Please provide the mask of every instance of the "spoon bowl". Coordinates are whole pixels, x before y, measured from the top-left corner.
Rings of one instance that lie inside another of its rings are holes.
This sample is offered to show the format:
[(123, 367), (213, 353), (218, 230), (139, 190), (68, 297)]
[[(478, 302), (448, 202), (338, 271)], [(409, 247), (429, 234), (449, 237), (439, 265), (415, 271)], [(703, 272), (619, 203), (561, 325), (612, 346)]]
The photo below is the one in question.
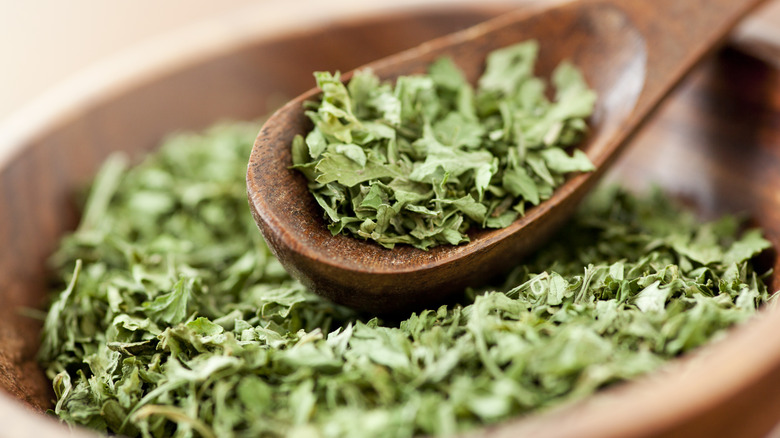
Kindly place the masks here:
[(595, 172), (571, 175), (550, 199), (533, 208), (507, 228), (492, 230), (471, 230), (469, 243), (457, 246), (439, 246), (426, 251), (403, 245), (390, 250), (368, 241), (329, 233), (322, 211), (308, 191), (306, 178), (290, 167), (292, 138), (312, 128), (303, 111), (303, 101), (315, 99), (320, 90), (312, 89), (282, 107), (264, 124), (252, 151), (247, 176), (250, 207), (261, 232), (285, 268), (315, 292), (341, 304), (374, 313), (393, 313), (435, 305), (466, 286), (482, 284), (492, 276), (518, 264), (519, 259), (536, 249), (565, 222), (636, 131), (683, 76), (723, 40), (735, 23), (762, 0), (659, 0), (647, 2), (613, 1), (583, 1), (512, 13), (361, 67), (372, 69), (381, 79), (391, 80), (399, 76), (425, 72), (429, 64), (443, 56), (449, 56), (473, 83), (482, 72), (486, 55), (493, 50), (531, 39), (540, 41), (536, 75), (547, 78), (561, 60), (569, 60), (578, 67), (599, 97), (590, 121), (589, 135), (580, 146), (596, 167)]

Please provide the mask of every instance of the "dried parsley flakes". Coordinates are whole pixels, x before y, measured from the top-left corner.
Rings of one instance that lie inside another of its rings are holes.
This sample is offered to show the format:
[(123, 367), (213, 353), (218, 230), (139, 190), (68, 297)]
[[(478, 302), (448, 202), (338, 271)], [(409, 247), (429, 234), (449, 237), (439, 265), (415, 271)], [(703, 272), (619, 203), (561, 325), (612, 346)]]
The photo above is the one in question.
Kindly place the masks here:
[(245, 165), (258, 126), (238, 124), (213, 128), (203, 135), (176, 136), (139, 166), (128, 170), (121, 160), (109, 160), (95, 181), (80, 228), (66, 239), (52, 260), (63, 282), (45, 321), (40, 356), (57, 398), (54, 412), (65, 422), (121, 435), (155, 437), (305, 436), (310, 437), (407, 437), (417, 434), (446, 435), (553, 406), (658, 368), (664, 361), (694, 349), (733, 324), (746, 320), (769, 296), (749, 260), (770, 245), (757, 230), (738, 235), (739, 222), (730, 217), (702, 225), (658, 195), (637, 199), (619, 190), (602, 190), (590, 199), (564, 232), (526, 265), (516, 267), (502, 286), (466, 291), (460, 304), (426, 310), (396, 324), (362, 317), (313, 295), (286, 274), (262, 241), (248, 210), (245, 193)]
[(400, 242), (423, 249), (442, 244), (456, 245), (468, 241), (467, 230), (471, 227), (504, 228), (525, 212), (526, 204), (536, 205), (550, 197), (567, 173), (594, 169), (586, 155), (576, 148), (571, 155), (565, 149), (577, 143), (586, 129), (585, 119), (592, 113), (596, 96), (588, 87), (579, 71), (566, 61), (560, 64), (551, 76), (556, 98), (551, 102), (545, 95), (545, 81), (532, 75), (539, 47), (534, 40), (494, 51), (487, 56), (485, 71), (475, 91), (452, 61), (444, 57), (430, 66), (428, 75), (398, 77), (395, 87), (381, 82), (371, 71), (357, 71), (345, 87), (338, 74), (315, 73), (317, 85), (322, 91), (321, 102), (309, 102), (307, 114), (315, 126), (305, 137), (297, 136), (292, 143), (293, 165), (308, 177), (310, 190), (324, 211), (332, 234), (345, 233), (374, 241), (390, 249)]

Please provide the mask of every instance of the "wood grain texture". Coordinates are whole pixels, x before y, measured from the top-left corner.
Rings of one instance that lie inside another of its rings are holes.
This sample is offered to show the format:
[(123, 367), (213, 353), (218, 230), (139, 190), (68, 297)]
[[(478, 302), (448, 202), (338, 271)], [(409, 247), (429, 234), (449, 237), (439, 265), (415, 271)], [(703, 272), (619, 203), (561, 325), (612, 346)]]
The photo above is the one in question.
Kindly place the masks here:
[[(40, 413), (51, 406), (50, 386), (34, 361), (40, 324), (19, 314), (18, 307), (41, 307), (46, 300), (45, 261), (61, 235), (77, 223), (74, 195), (92, 176), (104, 158), (114, 150), (127, 150), (136, 156), (153, 148), (169, 130), (199, 129), (224, 118), (254, 118), (264, 113), (280, 92), (291, 97), (311, 87), (311, 70), (346, 70), (475, 23), (506, 9), (506, 5), (494, 8), (421, 10), (357, 22), (329, 22), (320, 28), (251, 41), (238, 40), (232, 48), (202, 61), (187, 63), (77, 107), (55, 123), (48, 124), (22, 144), (14, 156), (0, 163), (0, 418), (3, 436), (75, 436)], [(609, 178), (642, 190), (652, 183), (689, 199), (707, 215), (742, 210), (766, 231), (775, 248), (780, 248), (780, 72), (771, 66), (729, 50), (696, 70), (658, 111), (616, 165)], [(761, 437), (780, 419), (780, 336), (780, 309), (764, 309), (763, 314), (715, 344), (667, 367), (664, 371), (601, 394), (582, 403), (476, 432), (491, 437), (516, 436), (525, 431), (536, 437)], [(775, 263), (772, 288), (780, 289), (780, 267), (771, 256), (767, 263)]]
[(341, 304), (374, 313), (406, 312), (436, 305), (467, 286), (475, 286), (515, 265), (521, 258), (540, 246), (575, 210), (580, 200), (605, 172), (636, 130), (686, 73), (725, 38), (736, 23), (762, 0), (665, 0), (649, 2), (630, 0), (600, 0), (575, 2), (530, 12), (518, 11), (365, 66), (387, 81), (402, 75), (423, 73), (438, 57), (447, 56), (463, 69), (465, 76), (474, 84), (483, 70), (485, 56), (493, 50), (534, 38), (541, 44), (536, 73), (546, 78), (563, 59), (576, 64), (599, 97), (590, 124), (589, 137), (580, 145), (597, 168), (594, 172), (571, 176), (552, 196), (506, 228), (470, 231), (470, 242), (459, 246), (442, 245), (426, 251), (402, 244), (390, 251), (375, 243), (345, 235), (331, 236), (320, 207), (308, 191), (306, 179), (292, 168), (290, 146), (295, 135), (306, 135), (312, 126), (304, 112), (303, 102), (320, 95), (314, 88), (281, 108), (264, 124), (253, 149), (247, 176), (250, 206), (262, 233), (285, 268), (315, 292)]

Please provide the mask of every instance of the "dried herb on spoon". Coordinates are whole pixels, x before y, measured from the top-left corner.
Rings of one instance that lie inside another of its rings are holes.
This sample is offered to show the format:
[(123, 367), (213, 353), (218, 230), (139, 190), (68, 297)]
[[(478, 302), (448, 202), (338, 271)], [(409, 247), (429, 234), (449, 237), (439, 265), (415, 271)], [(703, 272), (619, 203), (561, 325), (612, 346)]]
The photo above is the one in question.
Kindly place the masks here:
[(590, 171), (594, 168), (584, 152), (566, 150), (580, 141), (586, 129), (585, 119), (592, 113), (596, 96), (577, 69), (568, 62), (561, 63), (551, 75), (556, 97), (551, 101), (547, 98), (545, 81), (533, 75), (539, 44), (532, 40), (491, 52), (487, 57), (485, 70), (475, 89), (448, 57), (431, 64), (428, 75), (400, 76), (394, 86), (382, 82), (370, 71), (357, 71), (346, 86), (337, 74), (322, 72), (314, 74), (322, 95), (319, 102), (309, 102), (308, 116), (315, 126), (305, 137), (297, 135), (292, 144), (293, 165), (308, 177), (310, 190), (323, 211), (333, 234), (343, 233), (375, 241), (389, 249), (402, 242), (423, 249), (442, 244), (456, 245), (468, 241), (467, 230), (472, 227), (503, 228), (510, 224), (530, 206), (549, 198), (569, 172)]

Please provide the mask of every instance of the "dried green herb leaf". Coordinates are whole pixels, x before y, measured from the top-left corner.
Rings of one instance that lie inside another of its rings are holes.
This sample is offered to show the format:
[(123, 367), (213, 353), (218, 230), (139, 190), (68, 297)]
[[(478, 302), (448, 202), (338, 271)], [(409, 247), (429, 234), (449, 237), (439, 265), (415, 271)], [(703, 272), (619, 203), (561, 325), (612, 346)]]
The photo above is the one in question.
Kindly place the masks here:
[[(252, 123), (216, 127), (202, 134), (171, 137), (159, 152), (131, 170), (112, 159), (101, 172), (90, 197), (84, 223), (62, 243), (52, 262), (62, 282), (44, 325), (40, 360), (52, 382), (57, 401), (53, 412), (68, 423), (126, 436), (231, 436), (408, 437), (421, 434), (448, 435), (575, 400), (658, 368), (663, 362), (695, 348), (751, 316), (769, 295), (750, 259), (770, 246), (755, 229), (738, 235), (739, 222), (732, 217), (702, 225), (658, 194), (637, 198), (615, 189), (597, 190), (563, 232), (534, 257), (507, 275), (504, 284), (465, 291), (460, 302), (416, 313), (397, 323), (365, 318), (313, 295), (284, 272), (257, 233), (245, 199), (245, 165), (258, 127)], [(432, 193), (443, 209), (459, 211), (477, 222), (499, 220), (517, 213), (511, 204), (486, 208), (473, 192), (452, 198), (442, 197), (446, 187), (396, 179), (353, 192), (362, 232), (394, 226), (393, 208), (407, 208), (429, 215), (421, 201)], [(175, 201), (175, 208), (137, 210), (138, 193), (152, 193)], [(440, 221), (438, 235), (457, 243), (459, 224)], [(357, 94), (365, 102), (375, 101), (368, 75)], [(442, 63), (441, 82), (457, 82)], [(309, 156), (309, 147), (302, 138), (296, 154)], [(419, 241), (434, 242), (433, 238), (420, 234)]]
[[(570, 155), (565, 151), (581, 139), (596, 98), (577, 69), (565, 61), (554, 72), (555, 101), (546, 98), (544, 81), (532, 75), (539, 45), (533, 41), (497, 50), (487, 57), (486, 69), (475, 91), (455, 64), (446, 57), (431, 64), (428, 75), (398, 77), (394, 89), (368, 71), (357, 72), (347, 86), (339, 83), (339, 75), (321, 72), (314, 74), (323, 93), (320, 102), (306, 104), (315, 127), (310, 133), (293, 141), (293, 165), (309, 178), (311, 192), (324, 211), (333, 233), (347, 233), (391, 248), (399, 242), (425, 249), (441, 244), (457, 244), (469, 241), (466, 232), (470, 227), (506, 227), (525, 211), (525, 204), (536, 205), (548, 198), (569, 172), (592, 172), (593, 166), (583, 152), (577, 149)], [(361, 198), (379, 184), (383, 187), (382, 206), (367, 203)], [(411, 184), (417, 185), (413, 199), (406, 188)], [(309, 158), (302, 151), (304, 143), (308, 146)], [(362, 208), (372, 206), (373, 212)]]

